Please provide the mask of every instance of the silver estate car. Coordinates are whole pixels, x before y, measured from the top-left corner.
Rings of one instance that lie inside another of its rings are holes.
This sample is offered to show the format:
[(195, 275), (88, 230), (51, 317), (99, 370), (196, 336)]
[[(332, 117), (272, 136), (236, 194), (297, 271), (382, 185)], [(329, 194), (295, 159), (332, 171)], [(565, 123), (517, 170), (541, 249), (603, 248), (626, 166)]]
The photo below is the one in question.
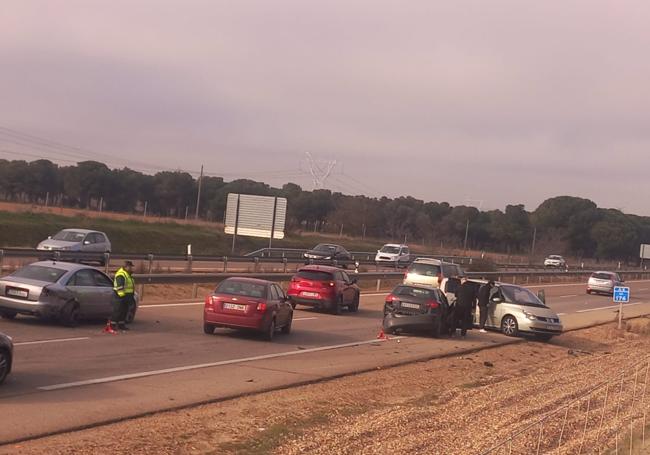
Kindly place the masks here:
[[(563, 326), (558, 315), (544, 303), (532, 292), (526, 288), (520, 286), (497, 282), (491, 292), (486, 328), (496, 329), (509, 336), (516, 336), (523, 333), (533, 334), (539, 339), (546, 341), (550, 340), (553, 336), (562, 334)], [(477, 308), (473, 324), (478, 325), (479, 321), (479, 311)]]
[(611, 295), (614, 293), (614, 287), (623, 285), (624, 281), (618, 273), (606, 271), (598, 271), (593, 273), (588, 280), (586, 291), (588, 295), (594, 293), (596, 294), (601, 293)]
[[(26, 266), (0, 279), (0, 316), (7, 319), (13, 319), (19, 314), (55, 319), (68, 326), (74, 326), (82, 319), (104, 319), (110, 317), (114, 303), (118, 297), (113, 289), (113, 282), (108, 276), (96, 269), (82, 264), (48, 261), (41, 261)], [(137, 294), (136, 304), (129, 308), (127, 315), (127, 323), (134, 319), (137, 309)]]
[(83, 229), (63, 229), (56, 234), (43, 241), (38, 244), (37, 249), (45, 251), (58, 251), (97, 252), (111, 252), (111, 244), (105, 233), (98, 231)]

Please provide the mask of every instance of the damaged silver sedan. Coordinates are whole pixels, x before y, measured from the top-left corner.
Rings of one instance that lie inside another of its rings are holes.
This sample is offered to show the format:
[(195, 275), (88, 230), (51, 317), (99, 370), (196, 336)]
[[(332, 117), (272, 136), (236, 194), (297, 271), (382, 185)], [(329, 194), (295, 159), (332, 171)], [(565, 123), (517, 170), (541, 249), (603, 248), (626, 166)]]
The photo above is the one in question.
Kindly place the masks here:
[[(113, 288), (113, 282), (107, 275), (92, 267), (80, 264), (48, 261), (41, 261), (26, 266), (0, 279), (0, 316), (6, 319), (13, 319), (19, 314), (57, 320), (67, 326), (75, 326), (81, 319), (105, 319), (111, 316), (114, 304), (118, 298)], [(137, 308), (137, 303), (127, 310), (127, 323), (134, 319)]]

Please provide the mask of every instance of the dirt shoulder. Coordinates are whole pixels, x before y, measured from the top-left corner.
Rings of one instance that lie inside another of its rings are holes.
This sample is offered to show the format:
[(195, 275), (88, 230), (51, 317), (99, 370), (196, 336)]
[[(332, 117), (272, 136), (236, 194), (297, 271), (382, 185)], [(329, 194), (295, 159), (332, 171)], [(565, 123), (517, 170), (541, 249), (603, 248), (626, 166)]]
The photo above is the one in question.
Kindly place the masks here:
[[(431, 453), (458, 454), (481, 453), (510, 434), (563, 404), (580, 398), (593, 386), (611, 378), (613, 383), (623, 369), (632, 369), (650, 353), (650, 318), (629, 321), (627, 330), (619, 332), (611, 325), (567, 333), (547, 344), (531, 341), (485, 350), (469, 355), (439, 359), (351, 376), (312, 385), (265, 393), (179, 411), (167, 412), (91, 429), (0, 447), (0, 453), (43, 454), (93, 453), (168, 454), (263, 454), (267, 453), (288, 454), (310, 453), (321, 454), (393, 453), (406, 454)], [(594, 432), (601, 414), (589, 410), (605, 409), (616, 400), (599, 397), (594, 394), (588, 403), (578, 402), (568, 415), (561, 453), (571, 453), (587, 441), (583, 452), (596, 450), (596, 441), (612, 440), (614, 419), (607, 418), (602, 430)], [(541, 445), (550, 444), (557, 436), (556, 419), (548, 423)], [(522, 448), (511, 453), (525, 453), (537, 439), (538, 426), (529, 437), (522, 437)], [(590, 424), (588, 433), (580, 432), (586, 419)], [(637, 404), (641, 396), (635, 389)]]

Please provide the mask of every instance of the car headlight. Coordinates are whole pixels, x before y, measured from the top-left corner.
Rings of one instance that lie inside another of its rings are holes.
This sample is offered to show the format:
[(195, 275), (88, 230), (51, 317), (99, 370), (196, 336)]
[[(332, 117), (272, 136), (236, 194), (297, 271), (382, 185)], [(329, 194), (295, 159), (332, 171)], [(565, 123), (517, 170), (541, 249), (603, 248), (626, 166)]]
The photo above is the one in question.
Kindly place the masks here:
[(538, 318), (535, 315), (529, 312), (525, 311), (523, 311), (524, 316), (528, 319), (531, 320), (535, 320)]

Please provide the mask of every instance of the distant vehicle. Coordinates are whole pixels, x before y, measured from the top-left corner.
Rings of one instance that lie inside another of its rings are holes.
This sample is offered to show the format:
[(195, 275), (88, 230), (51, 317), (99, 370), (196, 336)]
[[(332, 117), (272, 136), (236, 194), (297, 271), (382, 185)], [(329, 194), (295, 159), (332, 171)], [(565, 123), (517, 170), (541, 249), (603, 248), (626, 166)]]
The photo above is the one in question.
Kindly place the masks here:
[(213, 334), (216, 327), (224, 327), (238, 329), (247, 329), (261, 332), (266, 340), (272, 341), (277, 330), (281, 330), (284, 334), (289, 334), (291, 330), (293, 317), (293, 308), (283, 290), (275, 283), (259, 279), (234, 277), (222, 281), (211, 294), (206, 297), (204, 307), (204, 333)]
[(444, 324), (449, 308), (448, 302), (443, 292), (439, 289), (422, 286), (399, 285), (385, 298), (383, 326), (385, 332), (392, 333), (399, 331), (424, 331), (438, 338), (445, 330)]
[(457, 278), (463, 274), (462, 268), (457, 264), (442, 261), (437, 259), (421, 258), (417, 258), (408, 267), (404, 276), (403, 284), (422, 286), (427, 286), (437, 288), (441, 287), (445, 278)]
[[(111, 316), (114, 303), (118, 298), (113, 288), (113, 281), (105, 274), (94, 268), (85, 265), (65, 262), (41, 261), (26, 266), (0, 279), (0, 316), (6, 319), (13, 319), (19, 314), (35, 316), (41, 318), (53, 318), (67, 326), (76, 326), (81, 319), (105, 319)], [(138, 297), (136, 293), (136, 303), (127, 310), (127, 322), (133, 322), (136, 313)]]
[[(539, 297), (525, 287), (497, 282), (491, 292), (490, 302), (486, 324), (486, 328), (496, 329), (508, 336), (516, 336), (523, 333), (534, 334), (539, 340), (548, 341), (554, 336), (562, 333), (563, 327), (558, 315), (541, 301)], [(479, 311), (475, 311), (474, 324), (479, 325)], [(478, 285), (484, 284), (484, 281), (470, 280)]]
[(602, 293), (604, 294), (613, 295), (614, 291), (614, 287), (623, 285), (624, 281), (618, 273), (606, 271), (599, 271), (592, 273), (587, 283), (586, 293), (589, 294), (595, 293), (596, 294)]
[(0, 332), (0, 384), (2, 384), (8, 375), (11, 371), (12, 367), (13, 355), (13, 345), (11, 337), (8, 336)]
[(565, 259), (561, 256), (557, 255), (549, 255), (544, 261), (544, 266), (547, 267), (553, 267), (564, 268), (566, 267), (566, 263)]
[(64, 229), (38, 244), (37, 249), (45, 251), (70, 251), (93, 252), (111, 252), (111, 244), (105, 233), (98, 231), (83, 229)]
[(346, 272), (335, 267), (315, 265), (301, 267), (292, 278), (287, 293), (293, 306), (299, 304), (327, 310), (334, 314), (340, 314), (344, 306), (351, 312), (358, 312), (360, 297), (360, 289), (356, 284), (357, 278), (350, 278)]
[(308, 263), (310, 259), (317, 261), (348, 261), (352, 260), (352, 256), (346, 249), (339, 245), (331, 244), (319, 244), (312, 249), (305, 252), (303, 256)]
[(375, 260), (378, 264), (386, 264), (394, 266), (406, 266), (410, 261), (410, 252), (408, 246), (401, 244), (385, 244), (379, 251), (378, 249)]

